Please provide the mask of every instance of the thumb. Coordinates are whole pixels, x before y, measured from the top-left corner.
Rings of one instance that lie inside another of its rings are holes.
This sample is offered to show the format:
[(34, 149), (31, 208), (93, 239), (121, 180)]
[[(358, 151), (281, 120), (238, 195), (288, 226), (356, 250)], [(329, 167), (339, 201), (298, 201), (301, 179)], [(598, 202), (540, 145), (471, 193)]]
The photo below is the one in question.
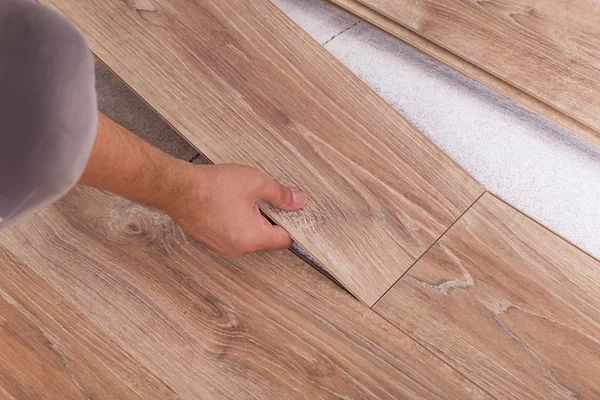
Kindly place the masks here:
[(301, 191), (287, 187), (267, 177), (267, 181), (263, 187), (261, 192), (258, 193), (258, 199), (263, 200), (281, 209), (289, 211), (295, 210), (301, 208), (306, 203), (307, 199), (306, 195)]

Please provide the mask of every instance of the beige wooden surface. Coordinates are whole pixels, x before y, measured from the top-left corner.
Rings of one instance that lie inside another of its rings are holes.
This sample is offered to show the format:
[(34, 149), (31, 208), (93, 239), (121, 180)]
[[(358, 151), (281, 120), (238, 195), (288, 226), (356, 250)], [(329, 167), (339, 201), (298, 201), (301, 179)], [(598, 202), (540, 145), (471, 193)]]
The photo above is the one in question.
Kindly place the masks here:
[(381, 14), (356, 0), (329, 0), (339, 6), (425, 53), (510, 99), (523, 105), (532, 111), (550, 120), (577, 135), (596, 145), (600, 145), (600, 133), (553, 107), (545, 103), (471, 63), (387, 17)]
[(78, 187), (61, 201), (0, 234), (0, 339), (0, 392), (19, 398), (136, 398), (234, 399), (337, 398), (441, 398), (487, 398), (479, 389), (297, 257), (286, 251), (251, 255), (239, 260), (216, 256), (188, 237), (165, 215), (94, 189)]
[(598, 398), (600, 393), (600, 262), (593, 259), (490, 194), (486, 194), (465, 215), (374, 307), (377, 312), (480, 386), (494, 397), (507, 399)]
[(371, 306), (401, 275), (482, 193), (482, 188), (442, 152), (269, 1), (222, 1), (150, 0), (144, 3), (118, 0), (44, 0), (57, 8), (81, 28), (95, 53), (197, 148), (215, 162), (239, 162), (254, 165), (285, 184), (299, 187), (308, 193), (311, 201), (303, 211), (295, 213), (282, 212), (265, 207), (268, 214), (279, 223), (350, 291)]
[(0, 399), (82, 399), (87, 398), (110, 399), (140, 399), (157, 398), (172, 399), (176, 397), (166, 384), (134, 361), (129, 354), (87, 317), (66, 301), (63, 296), (0, 245)]
[(500, 1), (456, 0), (358, 0), (368, 7), (406, 27), (575, 119), (596, 131), (600, 131), (600, 56), (598, 50), (600, 46), (600, 6), (593, 0), (558, 1), (550, 0), (504, 0)]

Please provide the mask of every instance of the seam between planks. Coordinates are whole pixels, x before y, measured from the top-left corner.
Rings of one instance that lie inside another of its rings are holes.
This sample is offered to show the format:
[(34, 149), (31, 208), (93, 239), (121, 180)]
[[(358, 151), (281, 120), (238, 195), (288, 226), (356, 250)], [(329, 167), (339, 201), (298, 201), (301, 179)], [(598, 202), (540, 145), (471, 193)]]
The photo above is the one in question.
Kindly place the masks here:
[(485, 189), (482, 194), (456, 219), (432, 244), (432, 245), (428, 247), (406, 271), (380, 296), (370, 308), (373, 309), (382, 298), (403, 278), (421, 259), (422, 257), (430, 251), (432, 247), (436, 245), (456, 223), (461, 220), (466, 213), (471, 210), (474, 205), (487, 193), (490, 193)]
[(457, 222), (461, 220), (467, 212), (469, 212), (476, 203), (478, 203), (483, 196), (488, 193), (492, 195), (494, 194), (486, 190), (468, 207), (468, 208), (428, 249), (408, 268), (406, 272), (402, 274), (400, 278), (389, 288), (386, 291), (369, 309), (400, 332), (407, 336), (410, 340), (414, 342), (438, 360), (444, 364), (485, 393), (491, 398), (496, 399), (490, 392), (486, 390), (473, 380), (458, 370), (452, 365), (440, 357), (432, 350), (408, 333), (381, 314), (374, 308), (381, 299), (415, 266), (425, 254), (429, 252), (431, 248), (437, 244)]

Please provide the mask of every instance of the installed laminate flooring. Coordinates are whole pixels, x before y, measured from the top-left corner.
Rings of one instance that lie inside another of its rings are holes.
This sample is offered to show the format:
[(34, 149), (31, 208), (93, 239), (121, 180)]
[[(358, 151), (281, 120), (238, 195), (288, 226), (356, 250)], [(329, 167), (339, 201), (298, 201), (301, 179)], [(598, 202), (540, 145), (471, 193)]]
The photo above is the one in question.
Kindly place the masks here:
[(0, 396), (19, 398), (140, 398), (231, 399), (254, 398), (274, 399), (295, 398), (488, 398), (482, 391), (288, 251), (256, 254), (237, 260), (216, 256), (191, 239), (167, 216), (96, 189), (77, 187), (65, 198), (0, 234)]
[(600, 263), (563, 240), (490, 194), (485, 194), (374, 307), (376, 311), (433, 352), (496, 398), (517, 399), (585, 398), (594, 399), (600, 397)]
[(370, 23), (447, 65), (512, 100), (523, 105), (538, 114), (548, 119), (594, 144), (600, 145), (600, 134), (595, 130), (510, 84), (471, 63), (387, 17), (381, 14), (356, 0), (329, 0), (333, 3)]
[(128, 353), (73, 306), (47, 282), (34, 273), (0, 245), (0, 398), (17, 399), (60, 399), (96, 398), (101, 399), (118, 398), (123, 399), (174, 398), (173, 393), (162, 381), (135, 362)]
[[(357, 0), (376, 12), (398, 23), (553, 107), (592, 129), (589, 133), (600, 132), (600, 57), (598, 51), (600, 44), (599, 34), (600, 8), (594, 0), (580, 0), (564, 2), (551, 0), (516, 0), (490, 1), (468, 0)], [(592, 139), (593, 143), (600, 143), (600, 139), (596, 133)]]
[(303, 189), (310, 197), (310, 203), (301, 212), (287, 213), (262, 205), (267, 214), (282, 226), (346, 288), (366, 304), (372, 305), (481, 194), (483, 189), (450, 159), (269, 1), (147, 0), (143, 1), (99, 0), (43, 0), (58, 9), (80, 27), (95, 53), (130, 86), (197, 148), (215, 162), (239, 162), (255, 166), (283, 183)]

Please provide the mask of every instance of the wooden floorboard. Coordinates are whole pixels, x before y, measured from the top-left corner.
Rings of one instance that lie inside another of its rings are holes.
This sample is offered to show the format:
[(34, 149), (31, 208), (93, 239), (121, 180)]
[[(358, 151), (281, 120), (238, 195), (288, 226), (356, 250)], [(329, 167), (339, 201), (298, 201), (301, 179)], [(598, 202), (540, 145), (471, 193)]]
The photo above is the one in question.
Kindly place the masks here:
[(280, 224), (345, 287), (368, 305), (372, 305), (479, 196), (484, 190), (448, 157), (269, 1), (150, 0), (146, 1), (98, 0), (43, 0), (57, 8), (80, 27), (97, 55), (199, 150), (215, 162), (240, 162), (255, 166), (283, 183), (301, 188), (309, 194), (310, 202), (302, 212), (283, 212), (264, 206), (266, 213)]
[(600, 8), (593, 0), (578, 0), (565, 2), (549, 0), (506, 0), (502, 1), (454, 0), (358, 0), (363, 4), (439, 45), (595, 130), (600, 133), (600, 86), (598, 78), (600, 74), (599, 35)]
[(376, 311), (495, 397), (508, 399), (599, 398), (600, 354), (600, 263), (493, 196), (487, 193), (449, 231), (374, 307)]
[(0, 245), (0, 399), (140, 399), (158, 398), (171, 399), (177, 398), (166, 384), (142, 367), (112, 339), (73, 306), (49, 284), (29, 269), (17, 258)]
[[(54, 384), (77, 393), (77, 388), (68, 381), (65, 368), (75, 382), (86, 381), (80, 375), (97, 365), (97, 386), (112, 386), (110, 381), (131, 382), (132, 371), (145, 370), (156, 390), (148, 384), (144, 398), (168, 398), (165, 386), (176, 396), (187, 399), (298, 398), (457, 398), (486, 398), (486, 394), (289, 251), (255, 254), (236, 260), (215, 255), (190, 238), (166, 215), (91, 188), (77, 187), (63, 200), (0, 234), (0, 244), (13, 255), (2, 255), (0, 291), (2, 302), (19, 303), (17, 310), (3, 313), (0, 334), (22, 343), (26, 355), (42, 348), (32, 359), (47, 359), (59, 378)], [(24, 365), (1, 360), (5, 376), (18, 376)], [(86, 344), (95, 334), (97, 325), (109, 336), (102, 342), (115, 344), (103, 346)], [(76, 361), (61, 370), (54, 347), (58, 347)], [(31, 362), (28, 373), (43, 379), (45, 367)], [(127, 350), (128, 359), (115, 355), (108, 359), (113, 347)], [(10, 394), (14, 387), (0, 378), (1, 388)], [(118, 367), (134, 360), (136, 364), (125, 370)], [(28, 315), (26, 322), (19, 322), (19, 313)], [(66, 336), (74, 349), (65, 349)], [(41, 343), (44, 336), (52, 338), (50, 343)], [(87, 361), (100, 356), (102, 363)], [(99, 398), (130, 398), (116, 395)], [(23, 333), (21, 338), (11, 332), (15, 330)], [(25, 328), (9, 328), (24, 323)]]
[(506, 97), (521, 104), (532, 111), (548, 119), (588, 141), (600, 146), (600, 133), (551, 106), (482, 69), (453, 53), (381, 14), (356, 0), (329, 0), (333, 3), (370, 23), (434, 58), (438, 60)]

